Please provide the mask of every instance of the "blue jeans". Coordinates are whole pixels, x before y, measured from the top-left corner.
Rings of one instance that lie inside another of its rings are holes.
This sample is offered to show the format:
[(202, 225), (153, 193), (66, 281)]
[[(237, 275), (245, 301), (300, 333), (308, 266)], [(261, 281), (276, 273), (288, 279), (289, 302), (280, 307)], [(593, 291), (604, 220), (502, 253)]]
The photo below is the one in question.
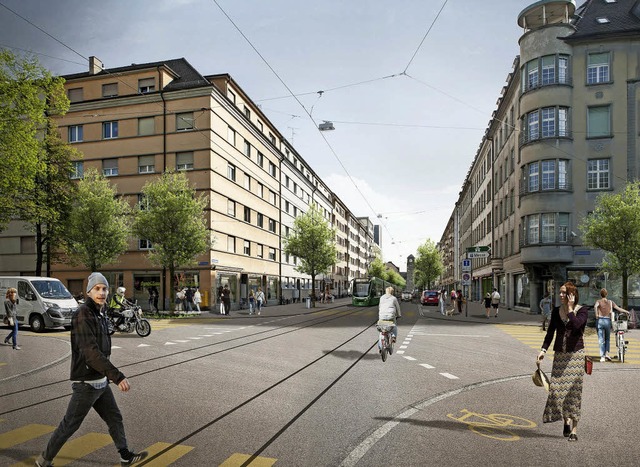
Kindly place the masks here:
[(65, 443), (78, 429), (92, 407), (106, 423), (115, 445), (119, 452), (128, 450), (122, 416), (109, 385), (102, 389), (94, 389), (90, 384), (75, 382), (72, 386), (73, 392), (65, 416), (52, 435), (45, 450), (42, 455), (47, 461), (52, 461)]
[(17, 347), (17, 344), (18, 326), (19, 328), (17, 316), (16, 318), (14, 315), (13, 320), (14, 323), (13, 328), (9, 334), (5, 339), (5, 342), (8, 342), (10, 338), (12, 339), (12, 343), (13, 347)]
[(611, 322), (611, 318), (599, 318), (597, 321), (597, 329), (600, 351), (600, 356), (602, 357), (609, 353), (610, 349), (610, 342)]

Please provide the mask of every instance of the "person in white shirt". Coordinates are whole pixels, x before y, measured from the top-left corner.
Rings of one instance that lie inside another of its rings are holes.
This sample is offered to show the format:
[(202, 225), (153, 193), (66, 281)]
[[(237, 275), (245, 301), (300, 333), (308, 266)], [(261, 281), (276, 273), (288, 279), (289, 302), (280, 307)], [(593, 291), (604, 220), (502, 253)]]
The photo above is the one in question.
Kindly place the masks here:
[(491, 304), (493, 308), (495, 311), (494, 317), (497, 318), (498, 316), (499, 307), (500, 299), (500, 295), (497, 290), (497, 288), (493, 288), (493, 292), (491, 295)]
[(388, 287), (385, 289), (386, 293), (380, 297), (379, 306), (379, 320), (378, 324), (386, 324), (380, 321), (390, 321), (394, 323), (391, 333), (395, 342), (397, 335), (397, 327), (396, 322), (398, 318), (401, 318), (401, 310), (400, 305), (396, 297), (393, 295), (394, 289), (393, 287)]

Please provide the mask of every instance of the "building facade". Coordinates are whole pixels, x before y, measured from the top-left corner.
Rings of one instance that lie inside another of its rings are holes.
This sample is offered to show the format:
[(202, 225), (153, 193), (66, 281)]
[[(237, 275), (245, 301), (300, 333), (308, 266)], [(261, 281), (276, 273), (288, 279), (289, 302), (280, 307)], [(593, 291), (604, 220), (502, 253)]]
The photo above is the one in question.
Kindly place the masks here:
[[(599, 271), (604, 252), (584, 246), (579, 224), (592, 211), (600, 194), (623, 191), (627, 182), (638, 180), (640, 145), (640, 92), (640, 3), (636, 0), (588, 0), (578, 8), (573, 0), (543, 0), (532, 4), (519, 14), (517, 21), (524, 31), (519, 41), (520, 49), (462, 189), (459, 200), (439, 244), (446, 263), (442, 280), (444, 284), (460, 282), (457, 268), (471, 246), (491, 246), (490, 258), (473, 259), (473, 277), (468, 296), (479, 300), (492, 285), (499, 289), (503, 305), (517, 309), (537, 311), (539, 301), (545, 291), (557, 294), (560, 284), (570, 279), (579, 287), (581, 303), (592, 304), (600, 288), (607, 285), (607, 277)], [(467, 198), (471, 196), (471, 209), (467, 209)], [(460, 231), (456, 232), (455, 223), (459, 221)]]
[[(84, 158), (74, 162), (75, 178), (80, 179), (88, 169), (94, 169), (105, 175), (117, 188), (117, 193), (133, 205), (144, 203), (141, 194), (143, 185), (168, 171), (183, 171), (193, 187), (208, 200), (204, 215), (213, 240), (212, 248), (172, 278), (148, 261), (148, 251), (154, 247), (146, 239), (132, 238), (125, 254), (102, 270), (112, 287), (125, 286), (129, 296), (146, 305), (150, 286), (157, 286), (166, 300), (179, 286), (200, 287), (204, 306), (212, 307), (216, 303), (219, 289), (227, 284), (231, 290), (233, 308), (245, 306), (250, 291), (262, 287), (269, 303), (286, 303), (309, 296), (312, 278), (297, 271), (297, 258), (282, 256), (283, 245), (296, 217), (303, 214), (313, 202), (320, 208), (328, 224), (338, 231), (339, 256), (336, 266), (317, 282), (316, 287), (336, 281), (339, 293), (348, 294), (349, 280), (366, 274), (364, 252), (373, 242), (372, 228), (361, 223), (323, 182), (229, 74), (202, 75), (183, 58), (104, 70), (98, 58), (91, 57), (88, 72), (65, 76), (65, 87), (71, 102), (69, 112), (57, 121), (63, 139), (80, 151)], [(16, 220), (0, 236), (1, 274), (21, 275), (34, 273), (34, 235)], [(65, 283), (74, 295), (82, 294), (89, 270), (56, 262), (51, 272)]]

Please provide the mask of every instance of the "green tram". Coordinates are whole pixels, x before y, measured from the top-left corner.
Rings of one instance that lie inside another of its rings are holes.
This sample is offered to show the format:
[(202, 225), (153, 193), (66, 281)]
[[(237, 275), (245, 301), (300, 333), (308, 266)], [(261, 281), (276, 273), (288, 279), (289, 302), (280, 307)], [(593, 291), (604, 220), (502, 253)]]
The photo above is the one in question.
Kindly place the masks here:
[(352, 280), (351, 288), (352, 294), (352, 306), (364, 306), (362, 307), (378, 305), (380, 300), (380, 297), (385, 294), (385, 289), (390, 286), (394, 288), (395, 294), (397, 297), (399, 294), (399, 287), (396, 285), (378, 278), (372, 277), (374, 278), (357, 278)]

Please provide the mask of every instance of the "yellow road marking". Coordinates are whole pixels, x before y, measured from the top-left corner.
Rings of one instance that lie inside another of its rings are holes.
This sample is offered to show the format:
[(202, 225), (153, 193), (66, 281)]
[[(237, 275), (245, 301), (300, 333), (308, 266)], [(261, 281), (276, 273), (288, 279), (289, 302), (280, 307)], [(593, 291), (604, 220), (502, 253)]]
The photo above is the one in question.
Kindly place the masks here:
[(37, 424), (30, 424), (10, 431), (5, 433), (0, 434), (0, 450), (6, 449), (36, 438), (51, 432), (56, 428), (53, 426)]
[[(237, 467), (242, 465), (252, 456), (244, 454), (236, 453), (227, 458), (219, 467)], [(249, 465), (253, 467), (269, 467), (275, 464), (275, 462), (278, 460), (273, 458), (260, 457), (256, 457)]]
[[(76, 461), (81, 458), (112, 443), (112, 439), (109, 435), (101, 433), (89, 433), (69, 441), (64, 445), (54, 460), (55, 466), (64, 466)], [(34, 466), (37, 455), (31, 457), (11, 466), (11, 467)]]

